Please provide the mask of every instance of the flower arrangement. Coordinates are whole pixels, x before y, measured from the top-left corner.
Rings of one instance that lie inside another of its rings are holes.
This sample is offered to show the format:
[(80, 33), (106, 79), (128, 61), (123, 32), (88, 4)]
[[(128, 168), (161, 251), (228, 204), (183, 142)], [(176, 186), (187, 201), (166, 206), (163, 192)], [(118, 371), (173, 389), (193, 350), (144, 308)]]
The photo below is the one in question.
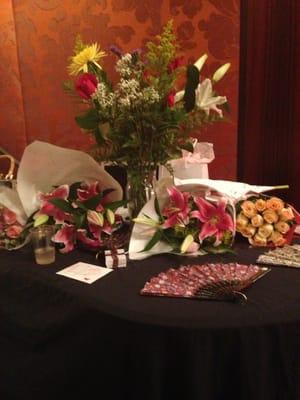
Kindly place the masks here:
[(63, 254), (74, 250), (75, 245), (80, 243), (85, 247), (92, 249), (109, 248), (114, 244), (113, 239), (113, 232), (121, 226), (123, 221), (121, 216), (116, 212), (117, 208), (123, 205), (124, 201), (107, 202), (107, 195), (113, 190), (109, 189), (102, 191), (100, 183), (96, 182), (90, 184), (83, 182), (77, 182), (71, 185), (61, 185), (49, 193), (39, 193), (39, 199), (41, 203), (40, 208), (32, 217), (34, 221), (32, 225), (37, 226), (44, 224), (54, 224), (56, 232), (52, 240), (60, 245), (60, 250)]
[(293, 208), (286, 204), (280, 199), (276, 197), (270, 197), (262, 195), (250, 197), (237, 203), (236, 207), (237, 211), (236, 229), (242, 236), (246, 237), (251, 245), (256, 246), (282, 246), (291, 240), (292, 227), (296, 224), (296, 216)]
[(233, 215), (234, 209), (223, 197), (215, 201), (210, 201), (198, 195), (187, 192), (182, 192), (173, 186), (167, 188), (168, 196), (168, 200), (161, 210), (157, 199), (155, 199), (155, 210), (158, 216), (158, 220), (151, 218), (145, 214), (133, 220), (137, 223), (144, 224), (153, 228), (155, 232), (152, 237), (146, 245), (143, 251), (149, 251), (154, 245), (160, 241), (165, 242), (172, 247), (173, 251), (179, 253), (194, 253), (201, 249), (208, 252), (215, 253), (229, 251), (233, 242), (235, 227)]
[[(213, 88), (214, 84), (221, 79), (230, 67), (229, 63), (225, 64), (216, 71), (211, 79), (205, 78), (201, 83), (199, 74), (207, 58), (206, 53), (193, 65), (184, 66), (183, 57), (179, 55), (179, 49), (173, 29), (172, 21), (169, 21), (163, 29), (162, 33), (153, 40), (147, 43), (145, 52), (138, 50), (124, 54), (114, 45), (110, 49), (118, 58), (115, 68), (120, 78), (116, 84), (110, 81), (102, 65), (103, 58), (107, 55), (98, 44), (84, 44), (80, 38), (76, 40), (74, 52), (68, 67), (69, 75), (76, 77), (74, 81), (66, 82), (65, 88), (79, 96), (86, 107), (83, 113), (75, 118), (80, 127), (94, 136), (96, 144), (93, 150), (94, 157), (100, 161), (108, 161), (126, 167), (132, 188), (132, 195), (139, 204), (139, 209), (145, 202), (145, 195), (141, 189), (151, 178), (158, 165), (168, 165), (168, 160), (180, 158), (182, 149), (193, 152), (191, 133), (202, 125), (223, 119), (223, 111), (219, 106), (226, 108), (227, 100), (225, 96), (218, 96)], [(177, 86), (183, 73), (186, 74), (185, 90), (177, 91)]]
[(20, 247), (24, 243), (26, 236), (26, 227), (18, 221), (16, 213), (8, 208), (0, 205), (0, 248), (8, 249), (9, 250), (14, 249)]

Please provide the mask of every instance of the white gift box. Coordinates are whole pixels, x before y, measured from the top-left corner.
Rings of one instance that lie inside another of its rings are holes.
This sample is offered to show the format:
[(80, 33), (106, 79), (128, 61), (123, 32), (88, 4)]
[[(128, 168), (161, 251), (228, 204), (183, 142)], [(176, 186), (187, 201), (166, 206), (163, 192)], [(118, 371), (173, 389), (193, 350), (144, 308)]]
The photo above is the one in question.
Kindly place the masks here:
[[(209, 179), (208, 165), (215, 157), (212, 143), (194, 141), (194, 152), (182, 151), (182, 158), (171, 160), (170, 164), (173, 170), (173, 174), (175, 178), (182, 179)], [(165, 167), (161, 166), (159, 172), (159, 178), (165, 177), (170, 175), (168, 171)]]

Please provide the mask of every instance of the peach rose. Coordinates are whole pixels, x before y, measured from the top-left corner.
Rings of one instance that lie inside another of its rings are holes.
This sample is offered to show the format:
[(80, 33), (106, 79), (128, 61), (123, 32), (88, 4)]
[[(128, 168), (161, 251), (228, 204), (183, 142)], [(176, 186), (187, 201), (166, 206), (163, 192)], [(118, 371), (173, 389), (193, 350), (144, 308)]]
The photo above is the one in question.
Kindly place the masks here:
[(294, 219), (294, 213), (291, 207), (286, 207), (288, 208), (282, 208), (279, 213), (280, 219), (283, 221), (289, 221)]
[(266, 201), (262, 199), (257, 199), (255, 203), (255, 207), (257, 210), (257, 211), (261, 212), (265, 210), (266, 206)]
[(284, 202), (280, 199), (276, 197), (272, 197), (266, 201), (266, 208), (269, 209), (276, 211), (279, 211), (283, 209), (284, 207)]
[(258, 232), (259, 235), (264, 238), (268, 238), (272, 233), (274, 229), (273, 226), (273, 225), (266, 223), (259, 227)]
[(255, 215), (257, 214), (257, 209), (256, 211), (255, 204), (251, 201), (246, 200), (241, 204), (241, 208), (243, 212), (246, 217), (251, 218)]
[(282, 234), (286, 234), (289, 231), (290, 227), (288, 223), (284, 221), (280, 221), (275, 224), (275, 229)]
[(272, 235), (270, 236), (269, 240), (272, 241), (275, 246), (282, 246), (286, 243), (286, 239), (283, 237), (281, 233), (277, 231), (273, 231)]
[(21, 233), (23, 229), (23, 227), (19, 225), (10, 225), (5, 231), (7, 237), (13, 239), (18, 237)]
[(263, 217), (259, 214), (255, 215), (255, 216), (251, 218), (251, 224), (255, 227), (259, 227), (263, 225), (264, 221)]
[(247, 225), (249, 221), (247, 217), (242, 213), (241, 213), (237, 216), (236, 225), (236, 229), (239, 231), (246, 226), (247, 226)]
[(255, 233), (256, 232), (256, 228), (250, 225), (248, 225), (246, 226), (240, 230), (240, 232), (243, 236), (248, 238), (252, 237)]
[(267, 210), (263, 212), (263, 217), (266, 222), (270, 224), (275, 223), (278, 221), (279, 217), (277, 213), (273, 210), (271, 209), (267, 209)]
[(262, 237), (257, 233), (253, 238), (249, 238), (249, 243), (254, 246), (262, 246), (262, 247), (267, 245), (267, 239), (263, 237)]

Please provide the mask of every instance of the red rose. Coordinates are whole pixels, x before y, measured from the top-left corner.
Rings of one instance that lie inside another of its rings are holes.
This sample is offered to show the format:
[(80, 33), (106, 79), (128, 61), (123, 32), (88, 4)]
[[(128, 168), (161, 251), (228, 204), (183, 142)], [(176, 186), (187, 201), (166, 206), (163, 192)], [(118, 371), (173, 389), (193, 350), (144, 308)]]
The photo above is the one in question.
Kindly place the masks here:
[(82, 98), (86, 99), (90, 99), (92, 94), (96, 91), (98, 82), (96, 76), (90, 73), (82, 73), (78, 78), (75, 84), (75, 87), (78, 93)]
[(175, 104), (175, 91), (172, 91), (168, 94), (167, 99), (167, 104), (169, 107), (173, 107)]
[(184, 63), (184, 59), (183, 57), (179, 57), (170, 62), (167, 68), (168, 69), (168, 73), (170, 73), (170, 74), (176, 70), (177, 68), (181, 67)]

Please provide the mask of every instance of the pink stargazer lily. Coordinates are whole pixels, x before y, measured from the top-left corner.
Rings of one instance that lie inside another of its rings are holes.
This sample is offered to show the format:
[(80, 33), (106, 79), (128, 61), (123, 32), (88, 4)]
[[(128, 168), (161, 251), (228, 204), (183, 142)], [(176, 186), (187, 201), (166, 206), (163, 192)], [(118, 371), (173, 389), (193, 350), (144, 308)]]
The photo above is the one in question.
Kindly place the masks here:
[(58, 230), (52, 239), (55, 243), (60, 243), (64, 244), (64, 248), (63, 248), (59, 251), (62, 253), (67, 253), (73, 250), (74, 249), (74, 245), (76, 241), (76, 229), (74, 225), (64, 224), (59, 231)]
[[(81, 185), (81, 188), (77, 189), (77, 196), (80, 201), (85, 201), (99, 194), (101, 191), (100, 182), (96, 181), (90, 184), (85, 183)], [(98, 212), (103, 212), (104, 210), (103, 204), (105, 204), (105, 197), (100, 200), (96, 208), (97, 213)]]
[(184, 225), (188, 224), (189, 220), (189, 216), (190, 208), (188, 203), (190, 198), (190, 194), (188, 193), (179, 191), (176, 187), (170, 187), (166, 189), (170, 198), (170, 202), (163, 210), (162, 215), (167, 218), (162, 226), (162, 227), (166, 229), (172, 227), (177, 224)]
[(95, 249), (100, 247), (102, 243), (101, 244), (100, 236), (97, 240), (96, 238), (94, 239), (88, 237), (87, 235), (87, 231), (84, 229), (78, 229), (77, 232), (77, 239), (84, 244), (90, 248), (95, 248)]
[(216, 237), (216, 244), (220, 243), (225, 231), (234, 231), (234, 225), (233, 221), (231, 217), (226, 211), (226, 206), (227, 202), (221, 199), (216, 206), (210, 203), (201, 197), (196, 197), (194, 200), (199, 210), (192, 211), (190, 215), (192, 218), (196, 218), (203, 223), (199, 236), (200, 243), (206, 238), (215, 235)]
[(41, 201), (41, 205), (40, 209), (36, 215), (46, 215), (51, 216), (55, 219), (56, 223), (61, 223), (64, 221), (70, 221), (70, 215), (65, 212), (49, 202), (49, 200), (56, 199), (60, 199), (67, 200), (69, 195), (69, 185), (62, 185), (48, 193), (39, 193), (39, 198)]

